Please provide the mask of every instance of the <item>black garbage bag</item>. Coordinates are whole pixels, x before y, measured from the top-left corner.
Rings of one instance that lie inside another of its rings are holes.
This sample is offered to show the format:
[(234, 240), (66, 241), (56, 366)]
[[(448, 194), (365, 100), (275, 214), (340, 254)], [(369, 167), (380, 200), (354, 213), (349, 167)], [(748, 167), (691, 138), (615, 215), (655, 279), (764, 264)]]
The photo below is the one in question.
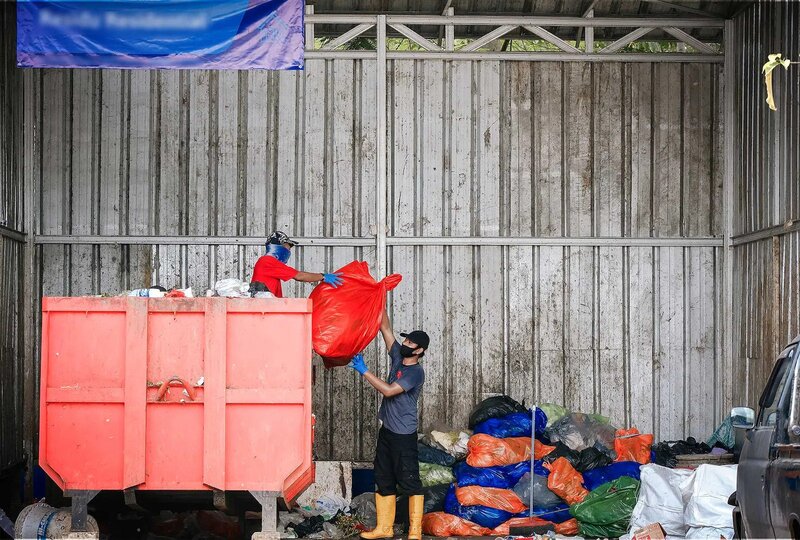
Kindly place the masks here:
[(418, 461), (425, 463), (429, 463), (448, 467), (452, 467), (456, 460), (454, 456), (420, 442), (418, 445)]
[(286, 529), (293, 529), (299, 538), (305, 538), (314, 533), (321, 532), (323, 529), (325, 521), (322, 516), (313, 516), (308, 518), (299, 524), (290, 524), (286, 526)]
[(543, 457), (542, 462), (551, 463), (560, 457), (564, 457), (569, 461), (571, 465), (577, 469), (578, 465), (580, 462), (580, 453), (571, 449), (563, 443), (559, 441), (554, 444), (555, 449)]
[(670, 442), (670, 446), (675, 455), (706, 454), (711, 453), (711, 448), (704, 442), (698, 443), (696, 439), (692, 437), (688, 437), (685, 441)]
[(582, 473), (586, 471), (610, 465), (613, 461), (610, 457), (595, 447), (591, 447), (583, 450), (579, 453), (578, 463), (573, 465), (578, 471)]
[(469, 428), (472, 429), (478, 424), (492, 418), (499, 418), (515, 412), (528, 412), (527, 408), (510, 397), (505, 395), (489, 397), (479, 403), (472, 411), (469, 418)]
[(671, 468), (677, 467), (677, 462), (676, 455), (667, 442), (660, 442), (652, 447), (652, 451), (655, 453), (654, 463), (661, 466)]
[[(424, 513), (444, 512), (444, 501), (448, 491), (450, 484), (443, 484), (425, 488), (423, 489), (424, 503)], [(409, 521), (409, 510), (408, 497), (404, 495), (397, 496), (396, 505), (395, 522), (402, 525), (408, 525)]]

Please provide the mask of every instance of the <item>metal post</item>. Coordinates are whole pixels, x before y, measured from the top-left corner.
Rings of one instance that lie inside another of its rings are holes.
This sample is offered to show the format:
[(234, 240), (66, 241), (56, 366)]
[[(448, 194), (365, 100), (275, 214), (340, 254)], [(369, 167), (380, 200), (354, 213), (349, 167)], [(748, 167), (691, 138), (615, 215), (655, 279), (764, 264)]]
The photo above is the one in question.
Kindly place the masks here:
[(377, 35), (376, 120), (377, 129), (376, 140), (376, 165), (377, 169), (376, 182), (376, 260), (379, 276), (385, 276), (387, 272), (387, 247), (386, 243), (387, 231), (387, 145), (386, 141), (387, 109), (386, 75), (387, 71), (386, 46), (386, 15), (378, 15), (377, 20)]
[[(314, 22), (309, 22), (308, 17), (306, 17), (305, 22), (305, 49), (309, 51), (315, 49), (315, 45)], [(305, 12), (306, 16), (313, 16), (314, 12), (314, 5), (305, 5)]]
[(252, 535), (252, 540), (280, 540), (280, 535), (277, 530), (277, 498), (280, 493), (267, 491), (251, 491), (251, 493), (262, 506), (262, 531)]
[[(736, 116), (735, 112), (734, 71), (735, 66), (733, 20), (725, 22), (724, 35), (724, 66), (723, 70), (724, 98), (724, 143), (723, 202), (724, 230), (723, 235), (723, 260), (722, 343), (722, 377), (732, 377), (734, 370), (734, 359), (733, 312), (732, 300), (733, 296), (733, 267), (734, 247), (731, 240), (734, 228), (734, 166), (736, 159), (734, 135)], [(723, 381), (721, 396), (726, 394), (724, 389), (728, 388), (727, 381)], [(738, 394), (730, 384), (734, 394)]]
[[(588, 25), (585, 30), (585, 49), (586, 53), (594, 53), (594, 27)], [(586, 14), (586, 18), (594, 18), (594, 9), (590, 9)]]

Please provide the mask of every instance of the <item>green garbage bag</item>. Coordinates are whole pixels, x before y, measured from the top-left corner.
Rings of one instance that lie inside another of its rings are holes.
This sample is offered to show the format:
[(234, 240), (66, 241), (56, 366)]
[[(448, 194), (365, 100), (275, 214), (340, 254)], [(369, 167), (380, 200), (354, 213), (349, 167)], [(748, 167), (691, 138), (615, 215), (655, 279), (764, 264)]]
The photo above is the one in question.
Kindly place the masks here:
[(604, 484), (593, 491), (580, 503), (570, 506), (570, 513), (578, 520), (580, 535), (585, 537), (600, 538), (617, 538), (627, 533), (632, 512), (637, 501), (640, 482), (630, 477), (622, 477), (611, 482)]
[(563, 417), (568, 414), (569, 410), (564, 407), (556, 404), (548, 403), (537, 405), (545, 414), (547, 418), (547, 426), (549, 426)]
[(451, 468), (444, 466), (428, 463), (419, 462), (419, 467), (420, 477), (423, 487), (429, 487), (437, 485), (454, 483), (455, 479)]

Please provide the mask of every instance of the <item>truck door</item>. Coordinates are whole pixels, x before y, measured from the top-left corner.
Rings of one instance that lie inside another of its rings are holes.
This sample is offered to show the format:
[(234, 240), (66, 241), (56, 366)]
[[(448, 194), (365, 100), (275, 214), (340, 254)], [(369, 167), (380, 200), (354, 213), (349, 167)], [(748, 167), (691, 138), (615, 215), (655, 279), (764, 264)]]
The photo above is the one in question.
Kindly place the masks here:
[(769, 538), (775, 536), (770, 522), (767, 487), (767, 474), (774, 443), (780, 398), (792, 375), (791, 365), (794, 358), (794, 347), (788, 347), (779, 357), (764, 391), (759, 401), (759, 413), (754, 428), (748, 431), (740, 458), (737, 486), (737, 498), (740, 505), (745, 532), (748, 538)]
[(772, 451), (772, 459), (769, 465), (767, 479), (768, 504), (771, 523), (776, 538), (798, 538), (800, 531), (798, 518), (800, 517), (800, 436), (796, 432), (797, 418), (791, 418), (791, 408), (800, 409), (800, 403), (793, 403), (800, 399), (800, 358), (800, 354), (796, 354), (791, 371), (792, 373), (780, 399), (779, 404), (775, 438)]

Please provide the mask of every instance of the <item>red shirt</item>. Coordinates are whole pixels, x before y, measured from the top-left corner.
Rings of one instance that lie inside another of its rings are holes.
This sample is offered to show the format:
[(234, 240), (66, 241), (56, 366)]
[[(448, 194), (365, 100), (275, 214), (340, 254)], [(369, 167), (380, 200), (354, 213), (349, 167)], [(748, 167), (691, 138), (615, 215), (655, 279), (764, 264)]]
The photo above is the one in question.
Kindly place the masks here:
[(251, 282), (259, 282), (264, 283), (269, 290), (276, 298), (283, 298), (281, 281), (286, 281), (292, 279), (298, 274), (297, 270), (281, 262), (273, 256), (263, 256), (258, 259), (255, 265)]

